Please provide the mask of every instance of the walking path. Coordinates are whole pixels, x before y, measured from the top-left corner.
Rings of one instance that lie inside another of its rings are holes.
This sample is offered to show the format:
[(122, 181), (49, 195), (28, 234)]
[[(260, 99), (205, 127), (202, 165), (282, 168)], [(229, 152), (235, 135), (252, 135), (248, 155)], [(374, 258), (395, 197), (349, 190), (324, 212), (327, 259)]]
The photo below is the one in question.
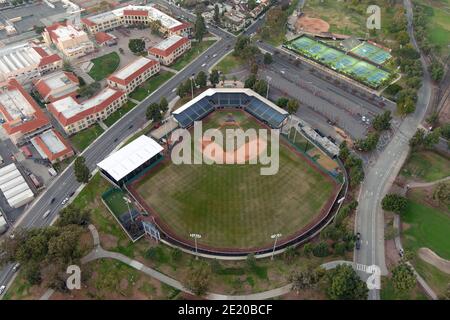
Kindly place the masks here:
[[(99, 235), (97, 229), (92, 225), (88, 225), (93, 238), (94, 248), (90, 253), (81, 259), (81, 263), (84, 264), (98, 259), (107, 258), (118, 260), (144, 273), (149, 276), (154, 278), (176, 289), (192, 295), (193, 293), (183, 286), (181, 282), (167, 276), (162, 273), (144, 265), (140, 262), (129, 258), (122, 254), (105, 250), (101, 247)], [(228, 295), (213, 293), (209, 293), (204, 297), (209, 300), (261, 300), (274, 298), (289, 293), (291, 290), (292, 284), (288, 284), (282, 287), (258, 293), (243, 295)], [(321, 267), (327, 270), (332, 269), (342, 264), (354, 265), (352, 261), (338, 260), (322, 264)], [(43, 299), (45, 295), (47, 300), (50, 296), (46, 293), (41, 299)]]
[(174, 73), (180, 72), (179, 71), (166, 66), (162, 66), (161, 64), (160, 69), (163, 70), (168, 71)]
[[(409, 261), (405, 262), (412, 268), (418, 282), (425, 292), (431, 299), (435, 300), (439, 299), (438, 298), (436, 294), (433, 290), (426, 282), (416, 271), (412, 265)], [(400, 255), (400, 252), (404, 252), (403, 248), (401, 243), (400, 232), (398, 232), (394, 240), (396, 248)], [(397, 213), (394, 217), (394, 221), (393, 223), (394, 229), (396, 229), (400, 231), (400, 217)]]
[(430, 182), (413, 182), (408, 184), (407, 186), (409, 189), (414, 188), (423, 188), (435, 185), (436, 184), (450, 180), (450, 176), (444, 178)]

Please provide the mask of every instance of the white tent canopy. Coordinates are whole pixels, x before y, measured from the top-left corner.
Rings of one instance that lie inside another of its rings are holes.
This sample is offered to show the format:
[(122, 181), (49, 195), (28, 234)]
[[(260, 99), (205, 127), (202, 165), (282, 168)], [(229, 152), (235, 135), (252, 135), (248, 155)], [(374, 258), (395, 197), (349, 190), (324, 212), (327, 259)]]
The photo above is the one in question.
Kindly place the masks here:
[(109, 156), (99, 163), (97, 164), (99, 168), (108, 173), (111, 177), (117, 181), (121, 180), (123, 178), (143, 164), (160, 153), (164, 148), (148, 136), (143, 135), (138, 138)]

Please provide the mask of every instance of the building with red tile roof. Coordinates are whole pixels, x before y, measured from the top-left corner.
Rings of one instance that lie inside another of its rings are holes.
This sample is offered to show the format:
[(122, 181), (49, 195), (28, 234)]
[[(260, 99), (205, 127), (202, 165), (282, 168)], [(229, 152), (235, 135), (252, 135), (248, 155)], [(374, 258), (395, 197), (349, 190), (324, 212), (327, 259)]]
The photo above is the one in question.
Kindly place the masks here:
[(46, 49), (31, 43), (24, 43), (20, 44), (16, 44), (0, 48), (0, 81), (6, 81), (9, 79), (15, 79), (23, 84), (27, 84), (35, 79), (39, 78), (45, 74), (61, 68), (63, 64), (63, 60), (57, 54), (53, 53), (48, 49)]
[(101, 32), (97, 32), (95, 35), (95, 39), (98, 45), (105, 45), (110, 46), (116, 44), (117, 44), (117, 37), (109, 33)]
[(136, 5), (130, 5), (125, 7), (102, 13), (90, 17), (84, 18), (81, 20), (85, 27), (93, 34), (98, 32), (112, 30), (124, 25), (130, 25), (143, 24), (148, 25), (152, 22), (159, 21), (161, 26), (160, 31), (169, 35), (177, 34), (188, 37), (192, 32), (192, 26), (188, 23), (180, 21), (159, 10), (153, 5), (140, 6)]
[(48, 105), (48, 109), (63, 128), (67, 134), (73, 134), (86, 128), (99, 121), (105, 120), (108, 116), (122, 106), (127, 101), (127, 94), (123, 91), (111, 88), (106, 88), (95, 96), (83, 102), (80, 102), (71, 96), (53, 102)]
[(2, 125), (8, 135), (15, 144), (20, 144), (29, 141), (29, 139), (51, 127), (49, 120), (45, 114), (33, 99), (15, 79), (10, 79), (9, 81), (0, 83), (0, 111), (3, 121)]
[(74, 155), (74, 152), (67, 141), (63, 138), (61, 134), (54, 129), (50, 129), (31, 139), (32, 144), (41, 156), (44, 159), (48, 159), (51, 163), (55, 163), (61, 161)]
[(76, 97), (79, 86), (79, 81), (77, 77), (71, 72), (60, 71), (53, 73), (49, 74), (43, 77), (38, 80), (33, 81), (34, 87), (39, 94), (46, 103), (51, 102), (70, 96)]
[(133, 90), (152, 76), (156, 74), (160, 71), (160, 65), (159, 61), (145, 57), (140, 57), (124, 67), (107, 78), (107, 83), (111, 88), (115, 88), (124, 91), (128, 94), (132, 92)]
[(159, 60), (161, 64), (165, 65), (169, 65), (173, 63), (177, 58), (181, 56), (187, 51), (191, 48), (191, 42), (188, 38), (179, 36), (177, 35), (173, 35), (157, 44), (157, 45), (153, 47), (148, 50), (149, 54), (153, 56)]
[(54, 44), (63, 55), (68, 59), (72, 59), (80, 57), (94, 51), (94, 44), (89, 38), (86, 32), (80, 28), (66, 23), (56, 23), (45, 28), (42, 35), (47, 45)]

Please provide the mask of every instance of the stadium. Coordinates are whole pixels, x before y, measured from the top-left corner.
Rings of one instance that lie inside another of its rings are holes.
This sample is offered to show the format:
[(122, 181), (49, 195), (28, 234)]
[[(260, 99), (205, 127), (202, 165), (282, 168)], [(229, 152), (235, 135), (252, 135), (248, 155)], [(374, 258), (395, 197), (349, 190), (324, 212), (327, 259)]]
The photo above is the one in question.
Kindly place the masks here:
[[(331, 175), (315, 161), (293, 145), (285, 137), (280, 136), (279, 151), (279, 171), (273, 175), (260, 175), (261, 164), (214, 164), (210, 165), (186, 164), (173, 164), (169, 151), (180, 141), (170, 141), (163, 151), (155, 145), (155, 141), (147, 137), (140, 137), (136, 143), (131, 143), (99, 164), (100, 171), (108, 180), (129, 192), (131, 196), (149, 215), (149, 219), (159, 230), (162, 241), (189, 250), (212, 255), (241, 256), (251, 253), (260, 254), (272, 252), (274, 245), (273, 235), (278, 234), (276, 250), (306, 241), (316, 234), (333, 218), (338, 198), (342, 197), (343, 183)], [(192, 134), (194, 122), (201, 120), (203, 132), (213, 129), (226, 134), (227, 129), (279, 129), (288, 124), (289, 114), (268, 100), (249, 89), (230, 89), (224, 88), (207, 90), (172, 113), (179, 126)], [(262, 146), (270, 150), (272, 141), (257, 141), (257, 152), (261, 152)], [(241, 147), (247, 147), (253, 142), (246, 140), (244, 145), (236, 145), (234, 151)], [(193, 234), (202, 236), (197, 242), (192, 238)], [(203, 155), (205, 141), (201, 142)], [(245, 160), (252, 156), (247, 154)]]

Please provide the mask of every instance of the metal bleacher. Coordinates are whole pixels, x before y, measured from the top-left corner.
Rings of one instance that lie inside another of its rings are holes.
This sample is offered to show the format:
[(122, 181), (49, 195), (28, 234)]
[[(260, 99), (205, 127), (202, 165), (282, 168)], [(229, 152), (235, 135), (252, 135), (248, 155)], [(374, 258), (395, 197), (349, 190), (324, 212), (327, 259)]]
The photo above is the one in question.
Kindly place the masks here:
[(220, 92), (204, 98), (194, 103), (184, 110), (174, 115), (175, 119), (179, 122), (180, 126), (184, 128), (191, 126), (194, 122), (200, 120), (211, 112), (216, 108), (233, 107), (242, 107), (252, 115), (274, 128), (279, 128), (284, 120), (288, 117), (288, 113), (283, 113), (257, 98), (248, 95), (244, 93), (226, 93)]

